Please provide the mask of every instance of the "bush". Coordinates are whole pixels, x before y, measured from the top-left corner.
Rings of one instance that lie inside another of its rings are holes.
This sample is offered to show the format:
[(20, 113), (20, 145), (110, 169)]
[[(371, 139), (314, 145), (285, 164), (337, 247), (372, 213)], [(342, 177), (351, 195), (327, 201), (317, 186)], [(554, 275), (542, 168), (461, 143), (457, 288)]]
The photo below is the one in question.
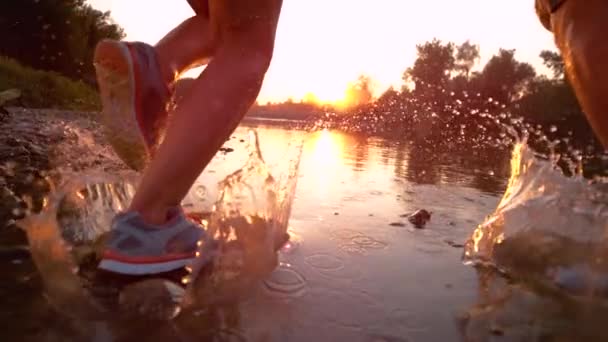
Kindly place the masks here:
[(47, 108), (77, 110), (99, 110), (101, 106), (98, 94), (95, 89), (81, 81), (77, 81), (70, 79), (55, 72), (36, 70), (22, 65), (15, 60), (6, 57), (0, 56), (0, 91), (15, 88), (21, 90), (21, 96), (20, 101), (22, 106), (33, 108)]

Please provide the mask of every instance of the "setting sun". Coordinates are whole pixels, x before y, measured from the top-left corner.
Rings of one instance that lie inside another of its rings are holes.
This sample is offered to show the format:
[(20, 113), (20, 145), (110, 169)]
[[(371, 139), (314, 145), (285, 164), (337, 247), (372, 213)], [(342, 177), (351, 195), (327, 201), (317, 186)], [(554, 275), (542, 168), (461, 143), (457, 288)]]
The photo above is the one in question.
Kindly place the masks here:
[(370, 102), (374, 96), (374, 87), (371, 78), (367, 76), (361, 75), (356, 81), (350, 82), (343, 87), (330, 84), (321, 84), (318, 91), (306, 93), (303, 98), (303, 102), (323, 105), (328, 104), (340, 108), (346, 108)]
[(340, 103), (344, 100), (345, 96), (345, 87), (341, 88), (330, 84), (325, 84), (327, 85), (320, 84), (318, 88), (308, 93), (304, 97), (304, 102), (319, 104), (331, 104), (335, 105)]
[[(481, 63), (485, 63), (501, 47), (517, 49), (517, 58), (532, 63), (539, 70), (543, 70), (538, 54), (541, 49), (554, 49), (553, 40), (548, 32), (542, 28), (535, 15), (531, 0), (512, 1), (499, 7), (493, 1), (473, 0), (462, 3), (444, 0), (417, 1), (409, 0), (381, 0), (373, 3), (363, 0), (305, 1), (285, 0), (280, 18), (273, 60), (258, 99), (261, 103), (283, 101), (290, 98), (298, 102), (310, 93), (321, 103), (342, 103), (349, 84), (362, 75), (369, 75), (375, 83), (374, 97), (390, 86), (400, 89), (404, 70), (411, 65), (416, 56), (415, 45), (434, 38), (461, 43), (468, 39), (481, 45)], [(149, 0), (144, 7), (139, 1), (89, 0), (92, 4), (103, 10), (110, 10), (114, 19), (125, 28), (128, 40), (140, 40), (154, 44), (176, 25), (193, 14), (186, 1)], [(187, 75), (196, 76), (198, 70)]]

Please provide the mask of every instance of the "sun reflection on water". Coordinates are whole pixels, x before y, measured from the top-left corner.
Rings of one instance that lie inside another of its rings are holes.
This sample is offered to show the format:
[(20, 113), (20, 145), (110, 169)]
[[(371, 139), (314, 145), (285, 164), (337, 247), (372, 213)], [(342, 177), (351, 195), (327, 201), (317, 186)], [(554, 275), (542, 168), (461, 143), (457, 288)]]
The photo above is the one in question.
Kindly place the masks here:
[(341, 161), (345, 151), (345, 143), (344, 138), (341, 134), (327, 130), (323, 130), (318, 132), (313, 133), (308, 142), (304, 148), (305, 152), (308, 156), (308, 162), (304, 171), (309, 178), (314, 180), (315, 183), (314, 190), (320, 198), (326, 198), (330, 189), (341, 173), (339, 169), (342, 165)]
[(310, 155), (314, 161), (327, 171), (337, 165), (344, 150), (344, 140), (340, 135), (325, 129), (315, 134), (315, 135), (312, 139), (312, 146), (309, 145)]

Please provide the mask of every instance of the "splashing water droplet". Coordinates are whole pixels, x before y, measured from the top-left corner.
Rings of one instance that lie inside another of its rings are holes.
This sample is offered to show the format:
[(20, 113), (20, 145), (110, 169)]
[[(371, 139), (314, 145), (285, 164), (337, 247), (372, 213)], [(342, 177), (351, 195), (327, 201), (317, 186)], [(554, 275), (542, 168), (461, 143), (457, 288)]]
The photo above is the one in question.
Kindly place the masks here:
[(192, 266), (192, 272), (187, 289), (187, 300), (206, 297), (223, 289), (238, 288), (249, 284), (248, 277), (265, 276), (273, 270), (277, 262), (278, 242), (282, 242), (287, 230), (287, 226), (294, 194), (301, 151), (301, 145), (294, 145), (288, 152), (283, 169), (276, 168), (279, 178), (272, 175), (262, 156), (259, 140), (256, 131), (249, 131), (249, 140), (247, 145), (249, 156), (244, 166), (226, 177), (219, 185), (219, 195), (213, 206), (213, 210), (208, 220), (208, 231), (210, 235), (216, 237), (218, 246), (223, 246), (222, 251), (213, 261), (213, 269), (208, 282), (194, 282), (209, 261), (204, 243)]
[[(606, 248), (605, 222), (608, 222), (608, 212), (604, 207), (608, 200), (608, 193), (602, 191), (604, 184), (591, 184), (580, 177), (565, 177), (551, 160), (543, 160), (536, 158), (529, 146), (524, 143), (518, 143), (513, 152), (509, 185), (495, 212), (479, 225), (466, 243), (464, 257), (465, 263), (480, 264), (491, 264), (506, 272), (523, 275), (541, 284), (545, 284), (555, 282), (551, 275), (553, 269), (561, 267), (567, 269), (577, 264), (588, 265), (599, 280), (606, 277), (605, 268), (596, 261), (608, 255)], [(608, 291), (608, 283), (604, 285), (597, 283), (599, 294)], [(573, 162), (571, 172), (575, 175), (583, 168), (579, 165)], [(573, 148), (572, 160), (577, 160), (581, 152)]]

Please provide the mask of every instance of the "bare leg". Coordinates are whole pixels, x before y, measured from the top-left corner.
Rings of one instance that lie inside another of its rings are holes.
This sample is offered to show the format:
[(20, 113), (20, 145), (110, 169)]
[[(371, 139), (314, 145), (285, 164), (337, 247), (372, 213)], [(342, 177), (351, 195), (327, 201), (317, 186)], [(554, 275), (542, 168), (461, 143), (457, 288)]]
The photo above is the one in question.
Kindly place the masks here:
[(170, 32), (157, 43), (155, 47), (158, 55), (161, 68), (161, 72), (166, 83), (171, 84), (178, 78), (180, 74), (191, 68), (207, 64), (214, 53), (215, 45), (210, 27), (209, 19), (203, 16), (197, 15), (186, 20)]
[(608, 2), (604, 0), (588, 0), (584, 1), (568, 0), (550, 17), (551, 28), (555, 36), (556, 42), (561, 51), (567, 70), (567, 74), (584, 111), (597, 136), (606, 148), (608, 148), (608, 80), (608, 43), (606, 18), (608, 18)]
[[(201, 172), (236, 127), (257, 96), (272, 56), (276, 26), (280, 9), (280, 0), (265, 0), (257, 3), (272, 3), (261, 16), (262, 24), (238, 21), (248, 26), (230, 25), (222, 27), (221, 40), (213, 59), (201, 75), (194, 83), (192, 89), (171, 117), (164, 142), (145, 172), (130, 209), (139, 212), (143, 219), (152, 224), (159, 224), (165, 222), (167, 210), (171, 207), (179, 204)], [(247, 2), (221, 0), (216, 6), (229, 6), (225, 3), (242, 4)], [(248, 12), (246, 17), (251, 18), (255, 13)], [(227, 14), (220, 11), (219, 16)]]

